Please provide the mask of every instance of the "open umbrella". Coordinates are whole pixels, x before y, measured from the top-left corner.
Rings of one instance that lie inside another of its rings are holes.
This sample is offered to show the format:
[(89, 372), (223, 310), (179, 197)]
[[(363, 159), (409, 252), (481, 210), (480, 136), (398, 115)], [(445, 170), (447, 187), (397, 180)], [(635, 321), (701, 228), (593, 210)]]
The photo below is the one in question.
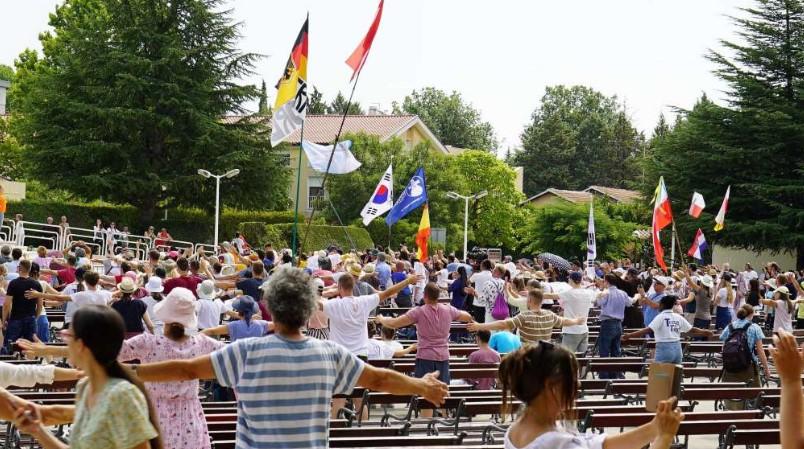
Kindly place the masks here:
[(571, 267), (571, 263), (562, 257), (548, 252), (537, 254), (537, 258), (552, 265), (554, 267), (560, 270), (568, 271)]

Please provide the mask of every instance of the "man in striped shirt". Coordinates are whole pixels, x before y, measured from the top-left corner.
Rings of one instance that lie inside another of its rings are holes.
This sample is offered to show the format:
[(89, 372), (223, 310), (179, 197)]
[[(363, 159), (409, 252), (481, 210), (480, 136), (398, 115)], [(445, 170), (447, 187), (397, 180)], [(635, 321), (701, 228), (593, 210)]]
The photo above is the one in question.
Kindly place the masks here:
[(395, 371), (375, 368), (364, 363), (342, 346), (332, 342), (305, 337), (300, 330), (317, 306), (311, 278), (297, 268), (284, 268), (273, 275), (265, 294), (277, 333), (267, 337), (242, 339), (208, 355), (186, 360), (177, 360), (141, 365), (136, 369), (139, 377), (148, 382), (215, 378), (221, 385), (233, 388), (236, 393), (238, 414), (236, 444), (237, 449), (310, 448), (327, 448), (332, 395), (350, 393), (355, 386), (401, 395), (418, 395), (433, 403), (442, 404), (449, 387), (437, 380), (438, 372), (418, 379), (403, 375)]
[(540, 290), (535, 289), (528, 292), (528, 310), (520, 313), (514, 317), (507, 320), (481, 324), (477, 323), (471, 323), (467, 326), (469, 331), (474, 332), (481, 330), (510, 330), (519, 329), (520, 338), (524, 344), (534, 344), (541, 340), (550, 341), (553, 328), (585, 324), (587, 317), (579, 317), (572, 319), (563, 318), (550, 311), (541, 308), (544, 293)]

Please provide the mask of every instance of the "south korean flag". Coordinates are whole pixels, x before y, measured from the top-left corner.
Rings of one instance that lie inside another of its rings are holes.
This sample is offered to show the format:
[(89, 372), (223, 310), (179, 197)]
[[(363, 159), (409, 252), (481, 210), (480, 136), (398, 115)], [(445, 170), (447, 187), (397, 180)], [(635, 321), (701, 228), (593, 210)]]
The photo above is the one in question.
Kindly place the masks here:
[(369, 200), (364, 207), (361, 213), (364, 225), (367, 226), (377, 217), (382, 215), (391, 209), (393, 205), (393, 191), (392, 168), (392, 163), (383, 175), (374, 192)]

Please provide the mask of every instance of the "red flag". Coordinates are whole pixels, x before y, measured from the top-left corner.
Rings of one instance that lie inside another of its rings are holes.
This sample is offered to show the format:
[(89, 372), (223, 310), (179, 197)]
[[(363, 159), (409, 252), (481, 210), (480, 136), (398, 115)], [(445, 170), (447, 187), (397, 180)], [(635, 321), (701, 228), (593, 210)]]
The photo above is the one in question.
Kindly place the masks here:
[(384, 0), (381, 0), (374, 20), (371, 25), (366, 35), (346, 61), (347, 64), (354, 70), (350, 81), (353, 80), (364, 64), (380, 23), (383, 8)]

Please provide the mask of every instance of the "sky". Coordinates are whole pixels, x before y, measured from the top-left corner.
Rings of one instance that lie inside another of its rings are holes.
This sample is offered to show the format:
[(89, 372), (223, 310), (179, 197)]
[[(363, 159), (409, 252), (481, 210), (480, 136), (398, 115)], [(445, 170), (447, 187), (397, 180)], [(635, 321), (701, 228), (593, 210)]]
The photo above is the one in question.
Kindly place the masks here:
[[(752, 0), (414, 0), (386, 0), (382, 22), (354, 96), (366, 110), (371, 104), (390, 112), (392, 101), (400, 101), (413, 90), (432, 85), (448, 92), (455, 90), (482, 113), (482, 118), (493, 125), (502, 149), (519, 147), (521, 134), (544, 93), (545, 86), (581, 84), (620, 98), (637, 129), (649, 135), (661, 112), (670, 118), (672, 107), (690, 108), (703, 92), (715, 100), (722, 99), (725, 85), (712, 74), (713, 65), (704, 58), (709, 49), (720, 49), (719, 39), (735, 39), (736, 28), (728, 17), (741, 14), (738, 8), (752, 5)], [(271, 95), (305, 15), (310, 14), (308, 81), (331, 100), (338, 91), (349, 92), (350, 69), (344, 62), (364, 35), (375, 14), (378, 0), (227, 0), (235, 21), (241, 22), (240, 50), (265, 55), (257, 64), (254, 77), (243, 81), (258, 83), (265, 78)], [(3, 22), (0, 32), (0, 63), (9, 65), (24, 48), (41, 49), (37, 35), (48, 28), (48, 15), (59, 2), (54, 0), (0, 0)]]

